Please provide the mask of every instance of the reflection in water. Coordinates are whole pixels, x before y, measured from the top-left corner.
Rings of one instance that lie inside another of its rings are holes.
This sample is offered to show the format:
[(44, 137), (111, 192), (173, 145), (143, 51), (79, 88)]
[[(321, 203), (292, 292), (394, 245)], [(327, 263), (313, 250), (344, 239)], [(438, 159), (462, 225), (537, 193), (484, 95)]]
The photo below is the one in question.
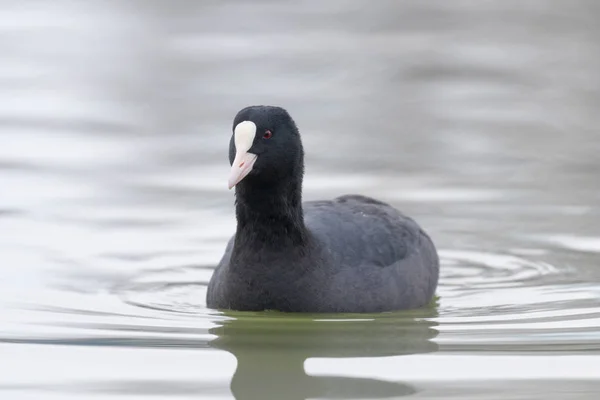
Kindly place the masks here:
[(315, 377), (307, 375), (303, 364), (310, 357), (342, 358), (355, 357), (382, 357), (435, 352), (439, 347), (431, 340), (437, 336), (436, 323), (427, 319), (436, 316), (435, 309), (399, 314), (395, 313), (372, 316), (349, 316), (346, 320), (339, 316), (312, 316), (294, 316), (276, 313), (258, 313), (252, 316), (230, 313), (233, 319), (222, 321), (218, 327), (209, 330), (218, 337), (208, 345), (231, 352), (237, 358), (237, 368), (231, 382), (231, 390), (236, 398), (241, 400), (331, 398), (382, 398), (415, 394), (416, 390), (412, 385), (375, 379), (338, 377), (333, 370), (330, 376)]

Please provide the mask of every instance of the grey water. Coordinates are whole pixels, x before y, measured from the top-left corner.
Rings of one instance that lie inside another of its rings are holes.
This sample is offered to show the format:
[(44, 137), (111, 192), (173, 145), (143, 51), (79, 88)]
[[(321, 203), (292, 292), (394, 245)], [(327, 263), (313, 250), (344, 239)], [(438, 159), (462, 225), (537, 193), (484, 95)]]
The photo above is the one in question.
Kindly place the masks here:
[[(382, 398), (457, 399), (597, 399), (600, 394), (600, 5), (597, 1), (295, 1), (0, 1), (0, 399), (375, 399)], [(371, 315), (299, 315), (223, 312), (206, 309), (204, 296), (207, 282), (235, 225), (232, 192), (227, 190), (227, 148), (234, 114), (249, 104), (272, 104), (287, 107), (302, 131), (307, 158), (304, 196), (307, 201), (356, 192), (388, 201), (416, 219), (431, 234), (440, 251), (442, 267), (437, 301), (426, 309)]]

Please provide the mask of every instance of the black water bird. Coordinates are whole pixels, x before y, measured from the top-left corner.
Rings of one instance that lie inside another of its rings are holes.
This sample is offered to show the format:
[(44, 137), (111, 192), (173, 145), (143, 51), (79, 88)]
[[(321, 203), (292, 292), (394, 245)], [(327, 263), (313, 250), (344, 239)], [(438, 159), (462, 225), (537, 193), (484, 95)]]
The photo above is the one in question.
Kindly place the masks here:
[(417, 223), (388, 204), (365, 196), (347, 195), (327, 201), (302, 202), (302, 184), (304, 172), (304, 153), (298, 127), (285, 109), (271, 106), (251, 106), (241, 110), (234, 119), (229, 151), (231, 170), (228, 184), (230, 189), (235, 186), (237, 229), (227, 246), (224, 254), (209, 283), (206, 304), (211, 308), (243, 311), (276, 310), (288, 312), (350, 312), (359, 313), (388, 311), (421, 307), (431, 302), (437, 286), (439, 273), (439, 259), (433, 242)]

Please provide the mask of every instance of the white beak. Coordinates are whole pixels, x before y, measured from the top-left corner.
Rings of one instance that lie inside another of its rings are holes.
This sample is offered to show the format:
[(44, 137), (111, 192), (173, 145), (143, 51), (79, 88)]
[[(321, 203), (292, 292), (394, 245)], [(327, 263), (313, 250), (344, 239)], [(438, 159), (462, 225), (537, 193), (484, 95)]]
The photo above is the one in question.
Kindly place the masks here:
[(252, 145), (256, 134), (257, 126), (251, 121), (242, 121), (234, 128), (234, 141), (236, 148), (236, 153), (235, 158), (231, 167), (230, 174), (228, 181), (228, 186), (230, 190), (232, 188), (242, 180), (250, 173), (257, 158), (257, 155), (248, 152)]
[(249, 172), (250, 173), (257, 158), (256, 154), (245, 152), (239, 152), (239, 150), (236, 154), (233, 164), (232, 164), (228, 181), (228, 188), (231, 189), (247, 176)]

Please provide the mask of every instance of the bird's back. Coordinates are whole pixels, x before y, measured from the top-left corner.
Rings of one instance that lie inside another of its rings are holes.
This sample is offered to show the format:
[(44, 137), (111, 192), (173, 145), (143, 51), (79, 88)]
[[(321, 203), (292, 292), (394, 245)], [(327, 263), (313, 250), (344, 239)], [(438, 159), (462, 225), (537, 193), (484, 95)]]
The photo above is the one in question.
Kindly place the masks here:
[(327, 296), (329, 304), (334, 305), (337, 312), (346, 309), (369, 311), (383, 311), (393, 309), (418, 307), (426, 304), (431, 300), (437, 286), (439, 271), (439, 262), (436, 250), (431, 240), (418, 224), (388, 204), (363, 196), (350, 195), (340, 197), (330, 201), (308, 202), (304, 205), (306, 226), (327, 255), (328, 262), (321, 268), (327, 268), (330, 276)]

